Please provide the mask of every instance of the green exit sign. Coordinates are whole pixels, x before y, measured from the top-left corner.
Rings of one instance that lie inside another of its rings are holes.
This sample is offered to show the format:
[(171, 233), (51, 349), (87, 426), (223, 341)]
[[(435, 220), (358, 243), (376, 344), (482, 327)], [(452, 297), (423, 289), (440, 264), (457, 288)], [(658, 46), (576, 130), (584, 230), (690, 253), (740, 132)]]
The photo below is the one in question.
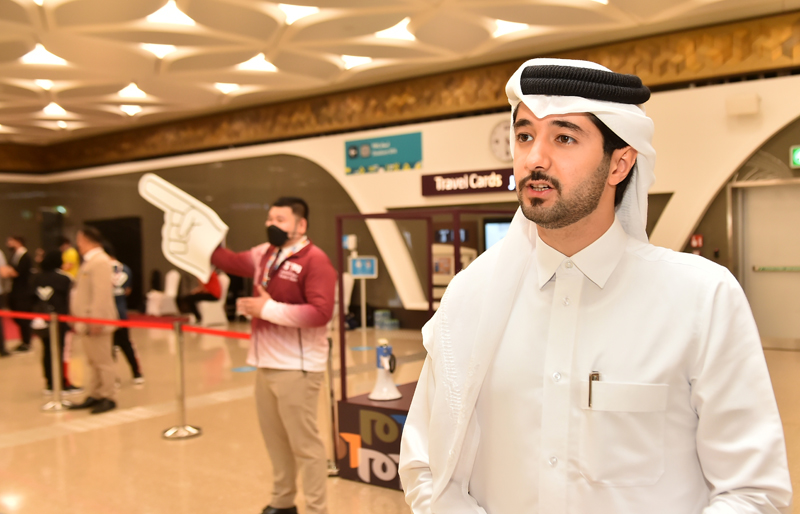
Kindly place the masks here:
[(791, 168), (795, 169), (800, 168), (800, 145), (796, 146), (792, 146), (790, 149), (790, 164)]

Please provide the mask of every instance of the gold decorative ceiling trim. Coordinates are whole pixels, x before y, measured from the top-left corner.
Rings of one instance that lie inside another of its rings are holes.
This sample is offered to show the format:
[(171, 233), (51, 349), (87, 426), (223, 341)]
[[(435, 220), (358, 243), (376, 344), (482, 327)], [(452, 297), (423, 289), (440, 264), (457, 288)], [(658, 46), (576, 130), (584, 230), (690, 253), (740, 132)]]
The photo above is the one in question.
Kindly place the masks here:
[[(12, 144), (0, 145), (0, 171), (49, 172), (165, 156), (231, 146), (268, 142), (455, 116), (502, 108), (508, 104), (503, 86), (521, 61), (517, 60), (304, 99), (232, 111), (39, 147)], [(591, 60), (623, 73), (636, 73), (652, 88), (717, 78), (771, 72), (800, 66), (800, 11), (784, 14), (661, 35), (555, 54), (555, 57)]]

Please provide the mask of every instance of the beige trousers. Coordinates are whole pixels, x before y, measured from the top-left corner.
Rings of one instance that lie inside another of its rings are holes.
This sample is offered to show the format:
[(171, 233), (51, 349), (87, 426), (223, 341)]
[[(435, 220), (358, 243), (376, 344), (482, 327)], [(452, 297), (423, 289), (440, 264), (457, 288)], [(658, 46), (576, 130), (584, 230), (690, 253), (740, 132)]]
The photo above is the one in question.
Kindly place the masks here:
[(90, 367), (92, 371), (91, 377), (86, 391), (88, 396), (98, 399), (106, 398), (113, 400), (116, 392), (115, 383), (115, 373), (112, 355), (112, 333), (105, 333), (98, 335), (83, 335), (79, 336)]
[(297, 492), (298, 473), (302, 478), (307, 514), (327, 514), (326, 500), (327, 464), (326, 451), (317, 426), (317, 409), (323, 373), (259, 368), (257, 372), (255, 395), (261, 431), (273, 466), (274, 484), (270, 506), (277, 508), (287, 508), (293, 506)]

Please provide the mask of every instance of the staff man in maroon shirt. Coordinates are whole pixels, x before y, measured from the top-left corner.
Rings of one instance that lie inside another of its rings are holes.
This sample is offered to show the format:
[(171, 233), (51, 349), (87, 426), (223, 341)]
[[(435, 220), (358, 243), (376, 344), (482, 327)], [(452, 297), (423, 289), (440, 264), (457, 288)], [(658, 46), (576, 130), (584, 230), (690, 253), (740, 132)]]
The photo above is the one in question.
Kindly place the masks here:
[(333, 313), (336, 272), (324, 252), (307, 239), (309, 205), (300, 198), (282, 197), (271, 206), (266, 223), (268, 242), (239, 253), (220, 247), (215, 250), (211, 260), (214, 265), (230, 274), (254, 278), (254, 297), (240, 299), (237, 306), (239, 311), (252, 317), (252, 337), (247, 362), (258, 368), (255, 393), (260, 426), (274, 470), (274, 486), (270, 502), (261, 514), (296, 514), (295, 500), (298, 474), (302, 476), (307, 514), (326, 514), (326, 488), (327, 468), (325, 448), (317, 427), (317, 416), (319, 392), (328, 357), (326, 326)]

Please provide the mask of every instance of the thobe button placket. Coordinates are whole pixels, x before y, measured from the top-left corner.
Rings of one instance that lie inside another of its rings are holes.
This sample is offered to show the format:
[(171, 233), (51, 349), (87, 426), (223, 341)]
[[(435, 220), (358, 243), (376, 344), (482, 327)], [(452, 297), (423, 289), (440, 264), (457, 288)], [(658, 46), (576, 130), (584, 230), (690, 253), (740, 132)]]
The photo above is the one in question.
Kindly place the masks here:
[(572, 261), (566, 261), (565, 266), (565, 268), (569, 269), (573, 267), (573, 265)]
[(560, 381), (562, 377), (560, 373), (558, 372), (554, 372), (556, 373), (553, 373), (552, 377), (555, 383)]
[(556, 467), (558, 463), (558, 460), (555, 456), (551, 456), (548, 461), (551, 467)]

